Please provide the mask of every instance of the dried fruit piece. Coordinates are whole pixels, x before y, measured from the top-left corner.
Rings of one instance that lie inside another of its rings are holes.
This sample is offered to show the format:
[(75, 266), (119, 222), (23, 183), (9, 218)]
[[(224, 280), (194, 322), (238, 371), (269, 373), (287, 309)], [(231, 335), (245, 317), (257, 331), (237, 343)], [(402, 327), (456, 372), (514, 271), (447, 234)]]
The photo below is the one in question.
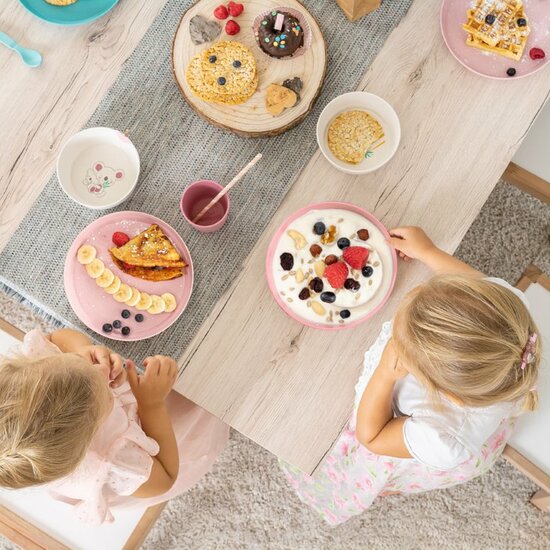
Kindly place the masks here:
[(369, 239), (369, 231), (366, 229), (361, 229), (357, 231), (357, 235), (359, 239), (365, 241)]
[(352, 278), (349, 278), (345, 280), (344, 284), (344, 288), (353, 292), (355, 292), (359, 290), (361, 286), (359, 282)]
[(305, 277), (303, 270), (300, 268), (296, 270), (295, 278), (297, 283), (300, 283), (304, 281)]
[(323, 277), (324, 273), (325, 273), (326, 265), (322, 260), (318, 260), (320, 261), (315, 262), (314, 267), (315, 272), (318, 277)]
[(312, 279), (309, 284), (310, 289), (317, 293), (318, 293), (322, 292), (324, 285), (322, 280), (318, 277)]
[(333, 242), (336, 238), (336, 227), (332, 224), (325, 233), (320, 239), (323, 244), (329, 244)]
[(319, 256), (322, 252), (322, 248), (317, 244), (313, 244), (310, 248), (310, 252), (313, 257), (315, 257)]
[(290, 271), (293, 267), (294, 263), (294, 259), (292, 255), (292, 254), (285, 252), (280, 255), (280, 264), (283, 270), (288, 271)]
[(312, 310), (318, 315), (322, 316), (325, 315), (326, 311), (324, 307), (318, 302), (314, 301), (311, 305)]
[(325, 259), (325, 263), (327, 266), (335, 263), (338, 262), (338, 257), (335, 255), (328, 255)]
[(345, 249), (343, 253), (343, 257), (344, 261), (354, 269), (360, 270), (366, 265), (369, 255), (370, 251), (366, 248), (359, 246), (353, 246)]
[(303, 288), (299, 294), (299, 299), (302, 300), (307, 300), (310, 296), (311, 294), (309, 289), (307, 288)]
[(347, 265), (343, 262), (338, 262), (326, 267), (325, 276), (333, 288), (338, 289), (343, 287), (349, 271)]
[(307, 245), (307, 241), (303, 235), (299, 232), (295, 230), (292, 229), (287, 231), (287, 233), (291, 238), (292, 239), (297, 250), (301, 250), (302, 249)]

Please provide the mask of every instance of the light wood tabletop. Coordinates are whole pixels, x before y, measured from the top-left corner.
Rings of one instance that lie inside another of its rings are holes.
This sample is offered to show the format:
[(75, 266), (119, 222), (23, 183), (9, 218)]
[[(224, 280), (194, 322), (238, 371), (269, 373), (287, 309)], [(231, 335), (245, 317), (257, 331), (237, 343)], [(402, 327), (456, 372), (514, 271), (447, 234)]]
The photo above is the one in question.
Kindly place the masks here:
[[(363, 355), (378, 333), (382, 322), (391, 318), (402, 295), (429, 275), (421, 265), (400, 266), (394, 295), (380, 314), (357, 329), (332, 333), (308, 329), (286, 317), (271, 297), (264, 278), (265, 253), (273, 232), (288, 215), (308, 203), (330, 200), (352, 201), (370, 210), (388, 226), (420, 223), (447, 252), (455, 249), (495, 185), (548, 95), (548, 68), (528, 78), (501, 82), (484, 79), (466, 71), (448, 52), (439, 33), (439, 0), (417, 0), (387, 41), (359, 87), (381, 96), (392, 104), (401, 119), (403, 138), (395, 158), (379, 172), (357, 178), (338, 172), (318, 153), (309, 161), (247, 259), (229, 291), (220, 300), (181, 359), (182, 370), (176, 389), (273, 453), (308, 472), (314, 471), (339, 435), (351, 411), (354, 385), (361, 368)], [(0, 250), (5, 244), (53, 172), (56, 156), (64, 140), (83, 126), (166, 0), (122, 2), (106, 17), (86, 27), (61, 28), (44, 24), (22, 10), (17, 0), (7, 0), (0, 8), (1, 29), (26, 46), (36, 48), (45, 56), (43, 68), (31, 70), (23, 67), (17, 57), (4, 48), (0, 49), (0, 70), (11, 78), (0, 78), (0, 152)]]

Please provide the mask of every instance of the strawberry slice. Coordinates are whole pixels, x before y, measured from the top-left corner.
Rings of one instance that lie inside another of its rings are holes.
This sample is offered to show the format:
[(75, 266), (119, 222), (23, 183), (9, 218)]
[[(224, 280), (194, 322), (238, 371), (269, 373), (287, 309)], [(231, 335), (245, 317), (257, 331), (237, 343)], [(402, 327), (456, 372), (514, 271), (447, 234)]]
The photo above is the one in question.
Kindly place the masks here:
[(326, 267), (324, 272), (324, 276), (328, 281), (333, 288), (338, 289), (343, 287), (349, 271), (347, 265), (343, 262), (340, 261), (332, 264)]
[(223, 5), (219, 5), (214, 11), (213, 13), (216, 18), (220, 20), (224, 20), (228, 17), (229, 13), (227, 8)]
[(352, 268), (358, 270), (362, 269), (366, 265), (369, 255), (369, 249), (359, 246), (353, 246), (346, 248), (343, 252), (343, 258), (346, 263)]
[(120, 247), (127, 243), (130, 239), (128, 235), (122, 232), (114, 232), (112, 236), (112, 241), (115, 245), (116, 247)]
[(233, 17), (238, 17), (244, 10), (244, 8), (243, 4), (230, 1), (227, 6), (229, 14)]

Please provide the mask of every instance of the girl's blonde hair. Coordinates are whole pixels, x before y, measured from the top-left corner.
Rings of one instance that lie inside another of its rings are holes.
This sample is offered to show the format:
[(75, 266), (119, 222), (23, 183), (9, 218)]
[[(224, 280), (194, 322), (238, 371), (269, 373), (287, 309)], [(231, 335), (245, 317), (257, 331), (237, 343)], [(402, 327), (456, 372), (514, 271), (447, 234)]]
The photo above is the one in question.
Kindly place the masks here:
[(0, 360), (0, 485), (9, 488), (23, 488), (59, 479), (71, 473), (84, 457), (93, 436), (107, 411), (104, 403), (109, 403), (104, 393), (110, 391), (100, 372), (81, 357), (73, 354), (60, 354), (32, 360), (23, 357), (7, 357)]
[(532, 361), (522, 369), (522, 362), (528, 340), (533, 333), (538, 334), (538, 329), (521, 299), (509, 289), (489, 280), (470, 276), (447, 275), (435, 277), (412, 291), (401, 305), (395, 318), (393, 335), (398, 355), (413, 375), (435, 395), (439, 392), (450, 393), (468, 406), (481, 407), (504, 401), (522, 403), (524, 410), (534, 410), (537, 406), (537, 394), (535, 390), (541, 357), (540, 338), (536, 342)]

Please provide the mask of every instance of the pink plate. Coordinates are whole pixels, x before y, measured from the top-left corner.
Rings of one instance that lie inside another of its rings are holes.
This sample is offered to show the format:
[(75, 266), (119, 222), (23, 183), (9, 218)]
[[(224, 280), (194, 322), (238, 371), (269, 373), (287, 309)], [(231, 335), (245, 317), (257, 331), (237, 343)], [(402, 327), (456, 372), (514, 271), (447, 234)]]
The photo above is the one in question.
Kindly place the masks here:
[[(127, 211), (113, 213), (97, 219), (81, 232), (70, 247), (65, 261), (64, 276), (65, 291), (72, 308), (81, 321), (92, 330), (105, 337), (122, 341), (133, 341), (146, 339), (156, 335), (165, 330), (177, 320), (187, 306), (192, 292), (193, 282), (193, 266), (189, 251), (179, 234), (170, 226), (154, 216), (140, 212)], [(132, 277), (124, 273), (112, 262), (108, 249), (114, 246), (111, 239), (113, 232), (120, 231), (126, 233), (131, 238), (147, 228), (154, 223), (158, 224), (177, 249), (184, 260), (188, 265), (183, 276), (169, 281), (152, 282)], [(176, 296), (177, 306), (173, 312), (154, 315), (115, 301), (113, 297), (96, 285), (95, 280), (89, 277), (84, 266), (79, 263), (76, 258), (77, 249), (84, 244), (93, 245), (97, 250), (97, 255), (114, 274), (120, 277), (121, 281), (146, 293), (159, 295), (168, 292)], [(129, 326), (131, 330), (129, 336), (124, 336), (116, 329), (107, 334), (102, 331), (103, 323), (111, 323), (116, 319), (120, 319), (123, 326)], [(121, 318), (122, 309), (129, 309), (133, 315), (127, 320)], [(133, 317), (138, 313), (142, 313), (146, 319), (141, 323), (137, 323)]]
[(300, 323), (312, 328), (335, 331), (352, 328), (364, 322), (381, 310), (389, 298), (391, 294), (395, 284), (397, 273), (397, 256), (395, 250), (391, 248), (392, 261), (391, 282), (388, 291), (381, 301), (371, 312), (357, 320), (343, 325), (327, 325), (315, 323), (303, 318), (290, 309), (286, 301), (283, 301), (277, 290), (273, 276), (272, 267), (273, 259), (279, 240), (290, 224), (307, 213), (312, 210), (333, 209), (338, 209), (347, 210), (359, 214), (375, 225), (388, 240), (390, 237), (388, 231), (380, 221), (374, 216), (364, 209), (351, 203), (341, 202), (323, 202), (307, 206), (297, 211), (286, 219), (276, 232), (271, 241), (268, 250), (266, 260), (266, 276), (269, 288), (276, 302), (288, 316)]
[[(495, 79), (512, 80), (532, 74), (544, 67), (550, 58), (550, 3), (546, 0), (524, 0), (524, 8), (531, 31), (528, 37), (524, 52), (520, 61), (515, 61), (500, 55), (482, 51), (465, 44), (467, 34), (462, 27), (467, 18), (466, 11), (475, 4), (475, 0), (443, 0), (440, 15), (441, 31), (446, 44), (452, 54), (460, 63), (473, 72), (479, 75)], [(529, 56), (529, 50), (534, 47), (538, 47), (545, 51), (546, 58), (538, 60), (532, 60)], [(514, 77), (510, 77), (506, 74), (507, 68), (515, 68), (517, 72)]]

